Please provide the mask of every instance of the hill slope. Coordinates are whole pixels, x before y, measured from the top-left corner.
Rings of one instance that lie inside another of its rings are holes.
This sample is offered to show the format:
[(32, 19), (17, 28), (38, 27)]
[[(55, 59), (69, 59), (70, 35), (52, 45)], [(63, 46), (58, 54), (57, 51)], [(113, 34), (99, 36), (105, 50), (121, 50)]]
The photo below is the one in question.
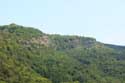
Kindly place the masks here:
[(30, 27), (26, 27), (14, 24), (12, 24), (8, 25), (0, 26), (0, 83), (52, 83), (84, 83), (125, 83), (125, 47), (116, 46), (114, 45), (104, 44), (97, 41), (93, 38), (74, 36), (70, 36), (52, 35), (46, 34), (36, 29)]

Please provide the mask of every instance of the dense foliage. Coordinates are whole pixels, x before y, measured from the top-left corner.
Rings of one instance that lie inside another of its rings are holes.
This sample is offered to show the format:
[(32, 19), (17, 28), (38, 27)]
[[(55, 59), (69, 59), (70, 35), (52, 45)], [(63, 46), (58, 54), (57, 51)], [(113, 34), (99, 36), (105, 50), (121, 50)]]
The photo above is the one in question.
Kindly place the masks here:
[(25, 27), (14, 24), (9, 24), (11, 25), (0, 26), (0, 83), (125, 83), (125, 47), (118, 46), (106, 44), (101, 43), (92, 38), (75, 36), (69, 36), (51, 35), (45, 34), (38, 30), (30, 27)]

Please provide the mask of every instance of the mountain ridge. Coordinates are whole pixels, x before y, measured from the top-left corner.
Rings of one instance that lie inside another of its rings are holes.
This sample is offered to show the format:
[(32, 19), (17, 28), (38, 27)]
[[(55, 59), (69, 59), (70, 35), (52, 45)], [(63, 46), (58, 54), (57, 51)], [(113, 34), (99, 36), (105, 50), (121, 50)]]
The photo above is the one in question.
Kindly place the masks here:
[(124, 46), (120, 46), (108, 44), (106, 44), (96, 41), (96, 39), (88, 37), (80, 36), (71, 36), (63, 35), (65, 36), (54, 34), (48, 34), (44, 33), (37, 29), (31, 28), (33, 27), (26, 27), (19, 25), (13, 23), (13, 24), (8, 25), (0, 26), (0, 66), (0, 83), (125, 83), (125, 52), (125, 48)]

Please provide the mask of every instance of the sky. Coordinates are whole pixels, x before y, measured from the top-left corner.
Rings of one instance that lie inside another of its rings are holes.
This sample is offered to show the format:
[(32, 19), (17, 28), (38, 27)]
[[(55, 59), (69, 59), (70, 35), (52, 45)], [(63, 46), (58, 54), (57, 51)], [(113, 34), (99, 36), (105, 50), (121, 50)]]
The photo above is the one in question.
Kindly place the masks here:
[(11, 23), (15, 23), (20, 25), (29, 26), (37, 28), (46, 33), (54, 34), (71, 35), (78, 35), (83, 36), (96, 38), (98, 42), (99, 41), (105, 43), (120, 45), (125, 45), (125, 0), (1, 0), (0, 5), (0, 25), (10, 24)]

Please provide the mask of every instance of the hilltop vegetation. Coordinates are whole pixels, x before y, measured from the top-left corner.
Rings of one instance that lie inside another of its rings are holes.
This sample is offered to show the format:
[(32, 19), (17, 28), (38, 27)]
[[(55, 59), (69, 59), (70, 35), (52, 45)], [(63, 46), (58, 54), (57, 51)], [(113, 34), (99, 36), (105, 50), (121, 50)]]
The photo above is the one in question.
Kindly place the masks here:
[(96, 39), (87, 37), (71, 36), (52, 35), (46, 34), (36, 29), (30, 27), (26, 27), (14, 24), (12, 24), (8, 25), (0, 26), (0, 83), (125, 83), (125, 47), (118, 46), (106, 44), (96, 41)]

